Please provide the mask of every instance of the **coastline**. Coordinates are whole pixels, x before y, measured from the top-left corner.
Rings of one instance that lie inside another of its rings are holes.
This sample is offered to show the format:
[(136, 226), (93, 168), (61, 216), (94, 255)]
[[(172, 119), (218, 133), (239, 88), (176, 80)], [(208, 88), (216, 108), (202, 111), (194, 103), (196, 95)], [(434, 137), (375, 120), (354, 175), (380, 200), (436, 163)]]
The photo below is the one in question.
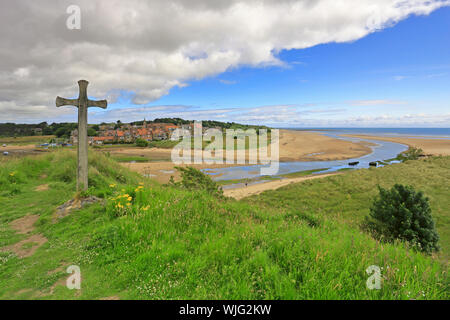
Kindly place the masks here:
[(450, 139), (429, 138), (423, 137), (418, 138), (402, 137), (388, 137), (380, 135), (358, 134), (342, 134), (342, 136), (346, 137), (366, 139), (373, 139), (397, 143), (404, 144), (410, 147), (422, 149), (424, 153), (428, 155), (439, 156), (443, 156), (450, 155)]

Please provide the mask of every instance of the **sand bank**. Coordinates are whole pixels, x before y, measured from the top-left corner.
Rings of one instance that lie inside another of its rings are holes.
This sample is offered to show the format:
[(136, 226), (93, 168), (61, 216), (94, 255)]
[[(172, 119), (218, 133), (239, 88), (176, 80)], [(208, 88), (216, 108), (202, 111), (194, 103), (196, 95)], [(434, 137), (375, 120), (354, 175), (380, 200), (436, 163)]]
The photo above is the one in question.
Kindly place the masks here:
[(329, 173), (331, 174), (312, 175), (312, 176), (293, 178), (288, 179), (276, 180), (268, 182), (255, 184), (245, 187), (224, 190), (225, 197), (226, 196), (234, 198), (238, 200), (247, 197), (261, 193), (267, 190), (274, 190), (292, 183), (296, 183), (308, 180), (317, 179), (339, 174), (342, 173)]
[(411, 147), (419, 148), (423, 150), (425, 154), (438, 155), (450, 155), (450, 139), (435, 139), (419, 138), (397, 137), (389, 137), (373, 135), (343, 135), (343, 136), (360, 138), (367, 139), (374, 139), (384, 141), (394, 142), (403, 144), (407, 145)]
[(364, 142), (358, 142), (356, 143), (333, 138), (320, 133), (308, 131), (280, 130), (280, 161), (284, 162), (295, 161), (323, 161), (340, 160), (360, 157), (371, 152), (370, 143)]

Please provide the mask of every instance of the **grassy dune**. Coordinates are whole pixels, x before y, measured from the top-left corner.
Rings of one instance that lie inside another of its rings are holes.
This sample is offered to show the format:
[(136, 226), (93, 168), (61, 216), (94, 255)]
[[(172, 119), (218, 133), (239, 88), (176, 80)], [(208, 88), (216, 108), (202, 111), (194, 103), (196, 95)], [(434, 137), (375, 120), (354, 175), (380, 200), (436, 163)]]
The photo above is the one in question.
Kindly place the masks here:
[[(442, 261), (448, 254), (448, 219), (449, 157), (407, 163), (379, 169), (364, 170), (281, 188), (244, 201), (218, 200), (202, 192), (192, 192), (161, 186), (142, 179), (119, 165), (112, 159), (98, 153), (90, 155), (90, 194), (105, 198), (105, 204), (94, 204), (57, 221), (53, 215), (56, 207), (74, 197), (76, 160), (72, 151), (59, 151), (46, 155), (26, 158), (0, 164), (0, 248), (11, 245), (29, 237), (13, 230), (10, 223), (16, 219), (33, 214), (39, 216), (32, 234), (40, 234), (48, 240), (31, 257), (19, 258), (12, 250), (0, 252), (0, 298), (51, 299), (96, 299), (113, 296), (135, 299), (273, 299), (448, 299), (447, 267)], [(411, 251), (403, 243), (381, 244), (359, 230), (358, 221), (366, 214), (377, 183), (387, 187), (394, 182), (407, 182), (420, 188), (430, 197), (444, 252), (436, 258)], [(365, 269), (371, 265), (382, 266), (383, 283), (381, 290), (367, 290)], [(82, 291), (70, 291), (64, 285), (68, 265), (81, 266)], [(45, 184), (41, 191), (35, 190)]]
[(265, 208), (278, 208), (282, 210), (295, 210), (303, 213), (307, 213), (319, 219), (330, 219), (344, 223), (353, 227), (357, 228), (369, 211), (372, 200), (378, 193), (377, 184), (388, 189), (396, 183), (411, 185), (425, 193), (429, 197), (435, 223), (441, 239), (440, 244), (442, 248), (440, 258), (448, 261), (450, 254), (450, 157), (434, 157), (436, 158), (413, 161), (377, 168), (372, 168), (352, 171), (345, 174), (288, 186), (248, 198), (246, 202)]

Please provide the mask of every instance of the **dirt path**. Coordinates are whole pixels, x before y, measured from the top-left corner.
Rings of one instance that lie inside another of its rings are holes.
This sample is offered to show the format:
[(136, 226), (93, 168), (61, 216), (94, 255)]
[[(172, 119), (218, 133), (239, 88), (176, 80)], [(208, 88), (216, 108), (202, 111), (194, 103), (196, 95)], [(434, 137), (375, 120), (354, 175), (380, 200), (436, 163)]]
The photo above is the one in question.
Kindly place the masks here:
[(15, 220), (10, 223), (11, 228), (15, 230), (17, 233), (21, 234), (25, 234), (29, 233), (34, 230), (34, 223), (39, 219), (39, 215), (28, 215), (26, 216)]
[(261, 193), (267, 190), (274, 190), (290, 184), (292, 183), (296, 183), (308, 180), (323, 178), (340, 174), (342, 173), (329, 173), (331, 174), (326, 174), (310, 176), (278, 180), (262, 183), (251, 185), (246, 187), (224, 190), (224, 195), (230, 197), (240, 200), (240, 199)]
[[(18, 257), (23, 258), (31, 256), (44, 244), (48, 241), (42, 234), (33, 234), (22, 240), (14, 244), (5, 247), (0, 250), (5, 251), (13, 251)], [(35, 230), (34, 223), (38, 220), (39, 216), (37, 215), (29, 215), (15, 220), (10, 223), (11, 228), (15, 230), (19, 234), (28, 234)]]
[(42, 184), (44, 185), (40, 185), (35, 188), (35, 191), (39, 192), (41, 191), (45, 191), (49, 189), (49, 184)]

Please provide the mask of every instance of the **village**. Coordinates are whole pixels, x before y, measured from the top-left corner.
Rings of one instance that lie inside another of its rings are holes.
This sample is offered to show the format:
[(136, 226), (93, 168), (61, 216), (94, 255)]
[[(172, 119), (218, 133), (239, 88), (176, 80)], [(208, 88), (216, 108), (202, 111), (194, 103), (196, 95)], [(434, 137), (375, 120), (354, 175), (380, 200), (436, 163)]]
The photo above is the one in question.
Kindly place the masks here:
[[(177, 125), (170, 123), (148, 123), (144, 120), (143, 125), (129, 124), (123, 124), (119, 127), (113, 124), (104, 124), (99, 126), (98, 136), (92, 136), (88, 137), (88, 141), (89, 145), (117, 144), (118, 143), (133, 143), (139, 139), (147, 141), (157, 141), (170, 139), (172, 132), (178, 128), (192, 131), (194, 124)], [(73, 145), (78, 143), (78, 129), (76, 129), (71, 132), (70, 141)]]

